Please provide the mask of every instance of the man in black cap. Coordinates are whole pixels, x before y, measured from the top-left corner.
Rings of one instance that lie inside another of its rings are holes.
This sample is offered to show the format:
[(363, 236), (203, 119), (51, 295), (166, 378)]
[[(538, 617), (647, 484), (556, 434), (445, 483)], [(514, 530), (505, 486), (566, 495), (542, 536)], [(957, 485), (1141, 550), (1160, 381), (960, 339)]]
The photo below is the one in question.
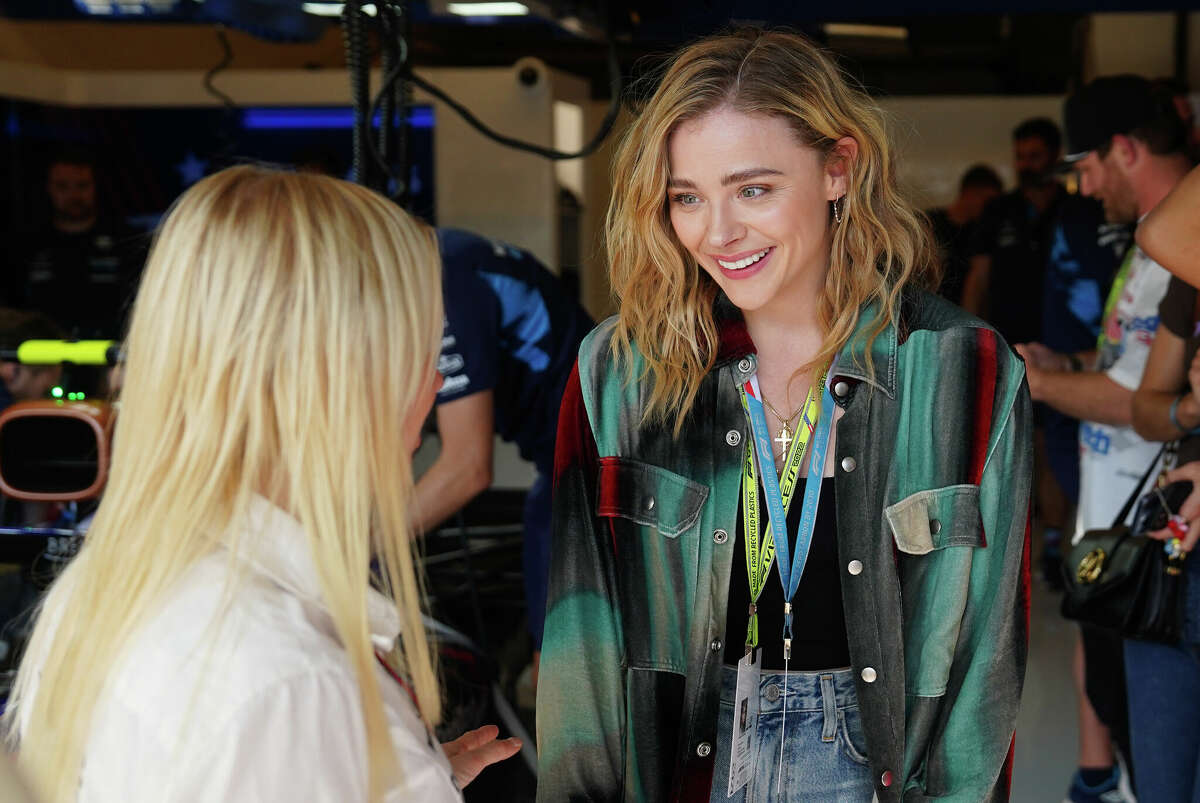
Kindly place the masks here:
[[(1170, 275), (1135, 246), (1127, 253), (1109, 296), (1097, 351), (1059, 354), (1036, 342), (1016, 346), (1025, 359), (1032, 398), (1080, 420), (1081, 473), (1076, 538), (1086, 530), (1110, 526), (1119, 509), (1157, 453), (1160, 445), (1143, 440), (1132, 428), (1132, 406), (1158, 327), (1160, 306)], [(1064, 109), (1068, 146), (1066, 161), (1078, 171), (1082, 194), (1101, 200), (1108, 221), (1136, 222), (1156, 205), (1189, 170), (1185, 133), (1178, 117), (1153, 91), (1149, 82), (1132, 74), (1099, 78), (1067, 98)], [(1080, 766), (1067, 797), (1072, 803), (1117, 800), (1118, 773), (1108, 731), (1128, 757), (1128, 713), (1125, 700), (1124, 661), (1120, 639), (1083, 629), (1083, 678), (1075, 678), (1086, 693), (1080, 695)]]

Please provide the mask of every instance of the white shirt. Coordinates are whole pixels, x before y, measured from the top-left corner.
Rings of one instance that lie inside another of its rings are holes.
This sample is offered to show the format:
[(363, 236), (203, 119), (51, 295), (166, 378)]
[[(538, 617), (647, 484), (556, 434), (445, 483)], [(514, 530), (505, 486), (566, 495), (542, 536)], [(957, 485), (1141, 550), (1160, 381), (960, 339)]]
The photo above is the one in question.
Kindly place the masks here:
[[(1079, 434), (1081, 461), (1080, 492), (1074, 543), (1088, 529), (1108, 528), (1163, 444), (1144, 440), (1130, 427), (1115, 427), (1096, 422), (1081, 421)], [(1098, 356), (1098, 367), (1111, 381), (1132, 392), (1138, 388), (1159, 323), (1158, 306), (1166, 292), (1170, 274), (1134, 245), (1127, 277), (1119, 299), (1104, 322), (1104, 341)]]
[[(185, 801), (366, 801), (368, 791), (365, 732), (355, 674), (324, 606), (303, 531), (297, 521), (261, 498), (254, 501), (242, 544), (248, 556), (238, 569), (224, 548), (201, 560), (166, 598), (114, 667), (113, 679), (96, 706), (92, 732), (85, 749), (79, 800), (94, 803)], [(403, 774), (403, 785), (387, 792), (387, 802), (462, 803), (447, 758), (418, 715), (410, 696), (381, 666), (377, 669), (387, 720)], [(393, 606), (373, 590), (367, 604), (370, 630), (377, 645), (389, 647), (400, 626)], [(231, 570), (241, 573), (235, 594), (223, 610), (223, 591)]]

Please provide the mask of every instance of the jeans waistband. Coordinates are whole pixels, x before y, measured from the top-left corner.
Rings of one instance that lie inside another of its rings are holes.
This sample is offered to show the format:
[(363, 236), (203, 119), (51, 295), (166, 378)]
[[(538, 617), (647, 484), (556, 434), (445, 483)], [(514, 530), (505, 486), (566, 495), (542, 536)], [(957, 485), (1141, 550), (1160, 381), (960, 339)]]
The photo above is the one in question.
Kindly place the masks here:
[[(782, 713), (785, 703), (787, 712), (822, 711), (829, 712), (858, 706), (853, 670), (847, 668), (814, 672), (789, 672), (786, 676), (786, 695), (784, 691), (785, 675), (781, 672), (766, 672), (761, 674), (759, 685), (759, 714)], [(733, 705), (736, 697), (737, 667), (727, 665), (723, 667), (721, 700), (722, 704)]]

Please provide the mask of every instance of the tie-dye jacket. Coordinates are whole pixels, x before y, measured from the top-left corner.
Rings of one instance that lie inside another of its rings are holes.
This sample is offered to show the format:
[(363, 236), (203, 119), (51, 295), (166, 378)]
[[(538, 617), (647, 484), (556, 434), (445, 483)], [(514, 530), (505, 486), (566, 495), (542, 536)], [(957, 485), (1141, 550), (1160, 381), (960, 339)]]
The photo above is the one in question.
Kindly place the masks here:
[[(867, 348), (868, 315), (842, 354), (831, 381), (835, 400), (845, 411), (837, 426), (835, 469), (838, 552), (850, 652), (876, 796), (879, 801), (988, 801), (1008, 799), (1014, 727), (1026, 661), (1029, 606), (1028, 532), (1032, 466), (1032, 420), (1023, 364), (992, 329), (933, 295), (913, 291), (905, 295), (899, 329), (889, 327)], [(719, 357), (677, 439), (669, 426), (639, 425), (648, 394), (644, 383), (628, 383), (610, 353), (611, 319), (586, 338), (563, 400), (556, 462), (552, 567), (538, 697), (539, 801), (708, 801), (712, 780), (728, 592), (735, 547), (744, 442), (750, 435), (736, 387), (755, 370), (754, 347), (738, 314), (723, 316)], [(821, 611), (796, 611), (799, 625)]]

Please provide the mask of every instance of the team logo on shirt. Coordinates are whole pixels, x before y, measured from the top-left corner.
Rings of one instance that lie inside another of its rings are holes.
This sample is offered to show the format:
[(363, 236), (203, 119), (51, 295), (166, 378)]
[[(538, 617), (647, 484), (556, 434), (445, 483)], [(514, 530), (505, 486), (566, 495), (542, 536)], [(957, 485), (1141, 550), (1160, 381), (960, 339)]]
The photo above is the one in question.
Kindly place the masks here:
[(439, 392), (439, 395), (448, 395), (459, 390), (468, 385), (470, 379), (465, 375), (459, 375), (445, 378), (442, 387)]
[(444, 376), (444, 377), (462, 370), (464, 366), (464, 360), (462, 356), (458, 354), (444, 354), (439, 357), (438, 366), (438, 372)]
[(1112, 446), (1112, 438), (1105, 429), (1086, 422), (1080, 422), (1080, 436), (1081, 452), (1085, 449), (1097, 454), (1104, 455), (1108, 454)]

